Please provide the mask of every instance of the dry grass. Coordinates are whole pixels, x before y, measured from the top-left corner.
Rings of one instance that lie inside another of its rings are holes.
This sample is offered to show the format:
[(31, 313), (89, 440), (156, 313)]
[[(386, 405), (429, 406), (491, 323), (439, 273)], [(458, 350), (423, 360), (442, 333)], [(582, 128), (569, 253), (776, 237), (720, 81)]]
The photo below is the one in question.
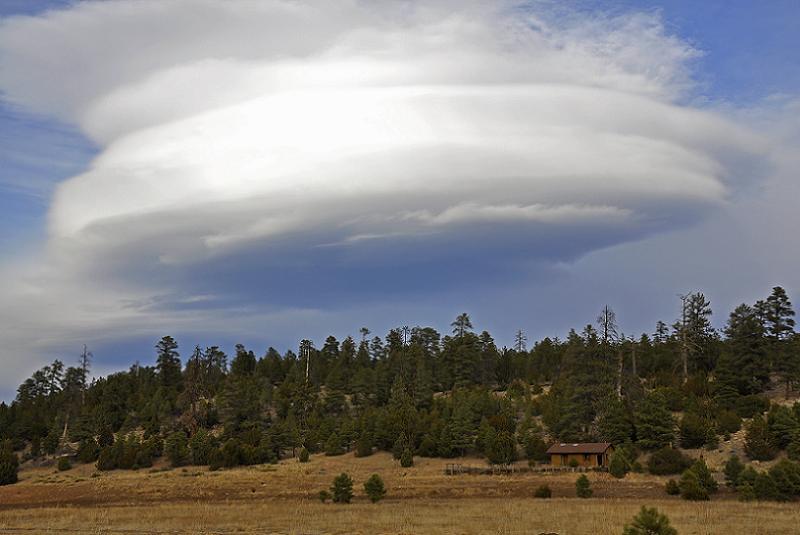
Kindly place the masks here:
[[(725, 493), (711, 503), (691, 503), (668, 497), (663, 493), (663, 479), (634, 474), (619, 482), (603, 474), (590, 474), (596, 496), (588, 500), (573, 499), (575, 474), (444, 477), (445, 460), (419, 458), (415, 467), (405, 470), (383, 453), (362, 460), (349, 455), (332, 458), (315, 456), (305, 465), (292, 460), (273, 466), (215, 472), (193, 467), (179, 470), (101, 473), (93, 478), (94, 467), (80, 466), (63, 474), (49, 469), (24, 470), (20, 484), (0, 488), (0, 533), (32, 532), (113, 533), (414, 533), (445, 534), (500, 533), (619, 534), (641, 505), (656, 506), (668, 514), (681, 534), (797, 534), (800, 512), (795, 504), (741, 504)], [(350, 473), (356, 482), (356, 498), (351, 505), (320, 504), (315, 498), (318, 491), (328, 486), (335, 475), (343, 471)], [(366, 502), (361, 485), (371, 473), (380, 473), (387, 485), (388, 499), (376, 505)], [(533, 500), (532, 492), (540, 484), (550, 484), (555, 498), (549, 500)]]

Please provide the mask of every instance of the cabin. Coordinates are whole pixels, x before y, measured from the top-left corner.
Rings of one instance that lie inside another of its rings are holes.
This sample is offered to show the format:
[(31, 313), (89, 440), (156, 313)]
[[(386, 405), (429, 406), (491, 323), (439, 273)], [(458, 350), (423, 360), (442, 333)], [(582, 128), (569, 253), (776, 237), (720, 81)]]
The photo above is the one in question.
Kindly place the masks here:
[(575, 466), (587, 468), (594, 468), (598, 467), (607, 468), (609, 464), (610, 455), (614, 450), (613, 444), (606, 442), (598, 443), (562, 443), (553, 445), (546, 451), (550, 458), (550, 464), (555, 467), (565, 466), (563, 467)]

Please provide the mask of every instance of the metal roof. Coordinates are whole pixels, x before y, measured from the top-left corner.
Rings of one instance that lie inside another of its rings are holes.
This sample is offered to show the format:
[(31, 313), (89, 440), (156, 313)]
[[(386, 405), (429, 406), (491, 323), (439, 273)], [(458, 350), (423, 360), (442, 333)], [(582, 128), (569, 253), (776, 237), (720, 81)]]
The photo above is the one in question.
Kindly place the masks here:
[(562, 443), (552, 445), (547, 451), (548, 454), (600, 454), (605, 452), (613, 444), (606, 442), (601, 442), (599, 443)]

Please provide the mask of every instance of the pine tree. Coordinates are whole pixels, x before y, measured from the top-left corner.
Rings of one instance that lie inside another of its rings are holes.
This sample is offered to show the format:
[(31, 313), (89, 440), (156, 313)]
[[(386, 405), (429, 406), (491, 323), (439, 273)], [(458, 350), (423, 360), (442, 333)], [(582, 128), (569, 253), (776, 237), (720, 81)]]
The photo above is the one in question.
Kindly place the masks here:
[(157, 356), (157, 362), (156, 366), (162, 385), (168, 388), (177, 388), (181, 381), (181, 364), (178, 351), (178, 343), (170, 336), (165, 336), (156, 344)]
[(729, 487), (736, 488), (739, 483), (739, 478), (745, 467), (737, 455), (733, 454), (724, 465), (724, 471), (726, 483)]
[(368, 480), (364, 484), (364, 490), (372, 503), (376, 503), (384, 498), (386, 494), (386, 490), (382, 478), (377, 474), (372, 474)]
[(0, 448), (0, 486), (4, 485), (15, 484), (18, 480), (19, 460), (15, 452), (14, 452), (10, 441), (5, 441)]
[(746, 427), (745, 446), (745, 451), (748, 457), (752, 460), (764, 461), (773, 459), (777, 453), (774, 444), (772, 443), (767, 424), (762, 416), (756, 415)]
[(353, 496), (353, 479), (346, 473), (340, 473), (334, 480), (330, 490), (332, 497), (334, 503), (350, 503)]
[(582, 498), (590, 498), (593, 494), (590, 482), (586, 475), (582, 474), (576, 481), (576, 493), (577, 497)]
[(667, 516), (661, 513), (655, 508), (648, 508), (643, 505), (640, 511), (634, 518), (630, 525), (625, 524), (623, 535), (677, 535), (677, 530), (671, 526), (670, 522)]
[(413, 461), (413, 454), (411, 448), (405, 448), (401, 454), (400, 461), (401, 467), (407, 468), (413, 466), (414, 462)]
[(675, 424), (672, 415), (667, 406), (665, 398), (660, 393), (656, 392), (648, 395), (641, 403), (637, 415), (636, 430), (639, 447), (649, 450), (657, 449), (671, 444), (675, 437)]

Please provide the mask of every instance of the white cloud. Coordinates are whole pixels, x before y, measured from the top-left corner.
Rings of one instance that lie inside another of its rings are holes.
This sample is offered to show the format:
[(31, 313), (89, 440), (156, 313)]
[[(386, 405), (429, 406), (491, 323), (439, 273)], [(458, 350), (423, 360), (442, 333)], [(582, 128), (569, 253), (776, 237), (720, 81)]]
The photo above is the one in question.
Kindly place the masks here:
[(737, 184), (740, 160), (759, 158), (766, 150), (763, 139), (716, 112), (689, 108), (683, 101), (692, 86), (689, 64), (698, 52), (667, 33), (656, 15), (633, 14), (612, 18), (572, 16), (558, 20), (539, 4), (525, 9), (510, 3), (227, 2), (190, 0), (170, 2), (107, 1), (82, 3), (35, 17), (14, 17), (0, 22), (0, 90), (14, 103), (74, 123), (102, 148), (89, 170), (60, 184), (52, 200), (44, 273), (15, 266), (5, 280), (22, 281), (23, 294), (5, 287), (1, 293), (26, 307), (4, 321), (0, 337), (20, 339), (19, 332), (47, 347), (69, 332), (115, 332), (128, 328), (148, 330), (167, 321), (179, 328), (206, 325), (210, 318), (197, 310), (156, 312), (157, 307), (129, 306), (170, 296), (172, 305), (216, 292), (214, 288), (170, 287), (161, 275), (249, 249), (261, 249), (273, 260), (289, 249), (294, 259), (312, 251), (418, 237), (458, 235), (471, 228), (538, 236), (527, 256), (557, 261), (571, 259), (601, 247), (684, 225), (712, 207), (724, 204)]

